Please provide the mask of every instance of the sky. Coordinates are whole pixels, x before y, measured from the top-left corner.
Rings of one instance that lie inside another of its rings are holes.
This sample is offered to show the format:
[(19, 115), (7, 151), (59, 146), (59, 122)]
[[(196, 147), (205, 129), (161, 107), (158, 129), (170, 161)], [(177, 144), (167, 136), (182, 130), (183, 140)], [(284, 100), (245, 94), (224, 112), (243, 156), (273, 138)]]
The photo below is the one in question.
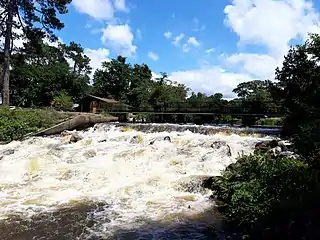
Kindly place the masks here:
[(65, 24), (64, 29), (56, 33), (65, 44), (73, 41), (80, 43), (85, 50), (85, 54), (91, 58), (91, 66), (95, 69), (100, 68), (101, 62), (110, 60), (118, 55), (126, 56), (130, 63), (146, 63), (152, 70), (155, 76), (161, 72), (167, 72), (170, 78), (180, 83), (184, 83), (194, 91), (210, 94), (221, 91), (227, 99), (233, 97), (232, 89), (240, 82), (256, 79), (274, 79), (275, 67), (281, 67), (282, 61), (290, 46), (306, 40), (308, 32), (319, 32), (320, 16), (320, 1), (293, 0), (181, 0), (73, 0), (69, 8), (69, 13), (60, 17)]

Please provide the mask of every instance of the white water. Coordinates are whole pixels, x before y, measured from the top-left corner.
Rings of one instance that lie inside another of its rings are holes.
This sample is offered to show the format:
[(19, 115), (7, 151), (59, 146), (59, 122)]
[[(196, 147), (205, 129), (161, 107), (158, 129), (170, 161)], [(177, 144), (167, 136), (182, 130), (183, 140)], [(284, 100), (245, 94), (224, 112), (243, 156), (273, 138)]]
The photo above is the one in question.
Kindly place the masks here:
[[(105, 202), (108, 206), (98, 213), (90, 216), (103, 223), (91, 230), (106, 236), (119, 228), (132, 228), (144, 223), (143, 219), (170, 224), (179, 218), (191, 219), (212, 206), (212, 202), (208, 198), (211, 192), (202, 190), (189, 192), (181, 186), (181, 182), (186, 181), (193, 176), (214, 175), (219, 175), (221, 170), (234, 161), (240, 152), (247, 153), (253, 151), (254, 144), (262, 139), (257, 137), (233, 135), (227, 136), (222, 134), (210, 135), (202, 135), (189, 132), (154, 133), (150, 134), (133, 131), (121, 132), (118, 128), (105, 126), (95, 130), (93, 128), (79, 133), (84, 139), (76, 143), (64, 143), (65, 139), (60, 137), (48, 138), (34, 138), (21, 142), (13, 142), (9, 144), (0, 146), (0, 154), (9, 149), (15, 150), (14, 154), (4, 156), (0, 162), (0, 220), (5, 219), (14, 212), (27, 217), (46, 211), (51, 211), (65, 205), (71, 206), (80, 202)], [(215, 141), (224, 141), (231, 147), (232, 157), (227, 156), (225, 149), (211, 149), (210, 144)], [(152, 145), (148, 145), (151, 139), (170, 135), (172, 142), (162, 141), (157, 141)], [(133, 136), (138, 136), (139, 143), (129, 143)], [(107, 216), (108, 221), (103, 222)]]

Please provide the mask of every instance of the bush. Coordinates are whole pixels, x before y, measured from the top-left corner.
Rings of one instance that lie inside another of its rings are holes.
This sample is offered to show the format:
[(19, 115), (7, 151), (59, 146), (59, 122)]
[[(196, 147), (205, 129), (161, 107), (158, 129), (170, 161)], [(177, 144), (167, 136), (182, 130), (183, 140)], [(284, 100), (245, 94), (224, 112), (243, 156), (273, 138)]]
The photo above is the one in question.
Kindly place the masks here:
[(215, 194), (218, 201), (218, 209), (225, 218), (227, 225), (233, 230), (244, 236), (255, 239), (280, 239), (284, 238), (299, 239), (304, 236), (308, 239), (317, 239), (316, 235), (320, 237), (318, 228), (316, 227), (319, 222), (319, 217), (320, 210), (318, 206), (319, 196), (319, 185), (316, 178), (316, 174), (309, 165), (295, 159), (283, 157), (277, 157), (267, 154), (253, 154), (255, 155), (242, 156), (236, 163), (232, 164), (223, 172), (222, 176), (216, 178), (211, 187)]
[(256, 121), (257, 126), (258, 125), (263, 125), (276, 126), (280, 126), (282, 125), (282, 121), (284, 121), (280, 118), (262, 118)]
[(54, 111), (50, 111), (35, 109), (21, 109), (11, 110), (8, 108), (0, 107), (0, 142), (4, 142), (18, 139), (25, 135), (29, 133), (38, 131), (49, 127), (57, 123), (66, 119), (70, 115), (58, 113)]
[(292, 135), (292, 142), (294, 143), (295, 147), (299, 153), (300, 154), (307, 159), (314, 167), (315, 165), (317, 169), (320, 169), (320, 164), (319, 160), (320, 152), (320, 120), (317, 119), (308, 123), (301, 125), (296, 129), (296, 133)]
[(69, 96), (63, 93), (60, 93), (59, 95), (54, 98), (53, 103), (53, 107), (58, 110), (68, 111), (72, 110), (73, 104), (72, 97)]

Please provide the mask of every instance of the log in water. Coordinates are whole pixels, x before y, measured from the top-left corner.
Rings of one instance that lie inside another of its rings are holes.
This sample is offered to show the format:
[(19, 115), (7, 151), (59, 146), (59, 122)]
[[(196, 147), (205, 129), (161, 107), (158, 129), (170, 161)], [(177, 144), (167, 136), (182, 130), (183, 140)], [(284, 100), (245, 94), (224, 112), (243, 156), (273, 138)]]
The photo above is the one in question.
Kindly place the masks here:
[(265, 137), (218, 133), (207, 135), (183, 131), (145, 133), (126, 128), (103, 124), (87, 130), (76, 132), (84, 138), (76, 143), (69, 143), (66, 138), (58, 136), (44, 138), (36, 137), (20, 142), (16, 141), (0, 147), (0, 239), (151, 239), (214, 239), (216, 235), (213, 224), (216, 224), (216, 215), (213, 209), (215, 203), (209, 200), (210, 191), (201, 188), (201, 182), (206, 176), (219, 175), (221, 170), (234, 161), (240, 152), (248, 153), (253, 151), (253, 146)]

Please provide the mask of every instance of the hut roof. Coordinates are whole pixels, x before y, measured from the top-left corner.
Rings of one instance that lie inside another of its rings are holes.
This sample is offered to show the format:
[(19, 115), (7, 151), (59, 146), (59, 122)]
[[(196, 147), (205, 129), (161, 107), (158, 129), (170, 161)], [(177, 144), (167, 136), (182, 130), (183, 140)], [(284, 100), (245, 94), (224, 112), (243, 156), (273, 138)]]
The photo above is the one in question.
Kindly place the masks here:
[(91, 97), (107, 103), (116, 104), (120, 104), (120, 102), (116, 100), (112, 99), (98, 97), (93, 95), (87, 95)]

